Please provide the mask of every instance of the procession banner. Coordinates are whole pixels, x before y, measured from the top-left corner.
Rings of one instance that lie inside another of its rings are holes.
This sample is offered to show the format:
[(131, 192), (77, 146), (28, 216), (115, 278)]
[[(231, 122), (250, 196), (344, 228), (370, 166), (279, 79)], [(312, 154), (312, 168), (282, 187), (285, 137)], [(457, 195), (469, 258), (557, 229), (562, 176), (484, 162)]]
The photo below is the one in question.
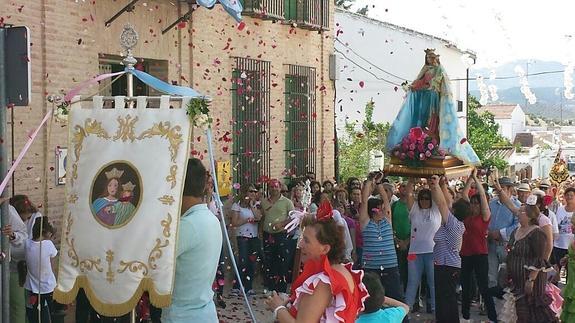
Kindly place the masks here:
[[(53, 297), (60, 303), (68, 304), (75, 300), (79, 288), (83, 288), (92, 306), (101, 314), (109, 316), (119, 316), (127, 313), (135, 307), (143, 292), (148, 291), (152, 303), (159, 307), (169, 306), (173, 287), (177, 230), (186, 165), (189, 154), (191, 124), (185, 108), (170, 108), (170, 97), (162, 96), (159, 109), (146, 108), (148, 97), (139, 97), (134, 108), (126, 108), (125, 97), (115, 97), (115, 109), (103, 109), (103, 97), (94, 97), (88, 107), (81, 106), (81, 102), (73, 104), (68, 117), (69, 135), (66, 192), (67, 206), (64, 213), (57, 287)], [(180, 106), (185, 107), (191, 98), (184, 98)]]

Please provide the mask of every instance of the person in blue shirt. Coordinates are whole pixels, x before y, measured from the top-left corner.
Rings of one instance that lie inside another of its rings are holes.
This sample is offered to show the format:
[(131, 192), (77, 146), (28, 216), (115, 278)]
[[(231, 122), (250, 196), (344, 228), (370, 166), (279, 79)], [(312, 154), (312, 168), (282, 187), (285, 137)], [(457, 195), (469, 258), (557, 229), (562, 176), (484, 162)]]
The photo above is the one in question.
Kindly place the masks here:
[(182, 209), (186, 211), (181, 215), (177, 239), (175, 278), (171, 305), (162, 311), (162, 323), (187, 323), (191, 322), (218, 323), (218, 318), (213, 298), (212, 283), (215, 277), (222, 245), (222, 234), (219, 221), (211, 212), (203, 200), (204, 196), (207, 173), (205, 168), (199, 159), (191, 158), (188, 162), (182, 200)]
[(369, 293), (369, 297), (364, 302), (365, 309), (359, 316), (355, 323), (363, 323), (382, 322), (397, 323), (402, 322), (409, 310), (409, 306), (406, 304), (389, 297), (385, 297), (385, 290), (377, 274), (370, 272), (366, 272), (362, 280), (362, 281)]
[(497, 287), (498, 283), (498, 272), (500, 264), (505, 263), (507, 254), (507, 243), (512, 232), (518, 225), (518, 220), (509, 206), (511, 202), (516, 207), (521, 207), (521, 202), (511, 194), (511, 188), (515, 185), (509, 177), (502, 177), (495, 181), (495, 188), (499, 196), (492, 199), (489, 204), (491, 215), (490, 223), (488, 227), (488, 271), (489, 287), (497, 289), (492, 291), (495, 296), (502, 296)]

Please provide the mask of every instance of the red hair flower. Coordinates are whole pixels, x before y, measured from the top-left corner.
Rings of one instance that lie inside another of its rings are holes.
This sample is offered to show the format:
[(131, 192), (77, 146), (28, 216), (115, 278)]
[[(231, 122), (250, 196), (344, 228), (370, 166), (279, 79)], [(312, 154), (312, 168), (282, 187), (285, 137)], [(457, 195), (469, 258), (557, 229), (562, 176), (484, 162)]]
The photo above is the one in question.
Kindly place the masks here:
[(316, 214), (316, 219), (319, 221), (326, 221), (332, 218), (333, 214), (333, 210), (331, 205), (329, 201), (325, 200), (327, 201), (322, 202), (319, 207)]
[(544, 206), (548, 206), (553, 202), (553, 198), (550, 196), (549, 195), (545, 195), (543, 199), (543, 202)]

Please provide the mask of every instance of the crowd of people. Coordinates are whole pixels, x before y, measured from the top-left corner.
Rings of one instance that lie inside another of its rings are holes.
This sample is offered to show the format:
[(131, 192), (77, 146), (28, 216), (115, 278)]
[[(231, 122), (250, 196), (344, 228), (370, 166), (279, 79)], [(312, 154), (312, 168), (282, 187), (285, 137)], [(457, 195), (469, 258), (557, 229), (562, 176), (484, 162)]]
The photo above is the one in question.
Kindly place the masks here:
[[(568, 276), (562, 298), (556, 286), (561, 277), (575, 266), (572, 225), (575, 202), (575, 186), (553, 184), (548, 180), (514, 182), (508, 177), (495, 178), (479, 175), (475, 169), (467, 178), (456, 180), (435, 175), (425, 179), (386, 177), (381, 171), (367, 174), (366, 179), (350, 178), (342, 183), (318, 182), (312, 172), (305, 178), (287, 183), (272, 179), (263, 184), (245, 184), (224, 203), (222, 215), (213, 196), (212, 178), (198, 159), (191, 159), (188, 165), (178, 239), (175, 284), (171, 306), (162, 310), (149, 305), (147, 312), (153, 322), (218, 322), (216, 307), (226, 308), (225, 288), (231, 277), (230, 294), (251, 296), (265, 293), (267, 306), (278, 322), (315, 321), (338, 322), (408, 322), (410, 312), (425, 311), (435, 314), (436, 322), (469, 322), (471, 305), (474, 301), (491, 322), (569, 322), (575, 316), (575, 277)], [(11, 276), (11, 322), (38, 322), (38, 306), (42, 306), (42, 322), (50, 322), (49, 313), (53, 312), (51, 293), (57, 285), (51, 263), (59, 252), (50, 240), (55, 230), (25, 195), (10, 198), (10, 225), (2, 227), (2, 233), (8, 236), (12, 247)], [(76, 304), (76, 318), (81, 317), (87, 322), (108, 322), (91, 308), (84, 292), (80, 290)], [(227, 230), (232, 238), (240, 277), (236, 277), (226, 262), (227, 253), (222, 246), (223, 230)], [(494, 298), (502, 299), (505, 305), (497, 310)], [(305, 205), (307, 186), (311, 194), (310, 205)], [(254, 285), (261, 277), (263, 292)]]
[[(479, 311), (492, 322), (558, 322), (560, 318), (573, 317), (573, 309), (562, 309), (560, 291), (556, 286), (561, 274), (565, 275), (573, 239), (571, 219), (575, 205), (575, 188), (569, 183), (562, 185), (552, 184), (549, 179), (515, 182), (507, 177), (494, 178), (480, 175), (475, 169), (467, 178), (449, 180), (436, 176), (425, 179), (388, 179), (381, 173), (369, 174), (366, 180), (351, 178), (341, 184), (328, 181), (320, 183), (310, 173), (308, 178), (313, 196), (308, 212), (315, 218), (325, 202), (332, 207), (333, 222), (341, 227), (342, 242), (333, 246), (317, 237), (319, 243), (342, 251), (341, 264), (353, 264), (349, 272), (363, 270), (366, 284), (356, 286), (357, 290), (385, 290), (384, 298), (378, 298), (378, 308), (395, 307), (395, 321), (407, 320), (408, 311), (425, 311), (435, 314), (437, 322), (469, 322), (472, 302), (478, 304)], [(273, 179), (268, 185), (269, 196), (252, 184), (235, 200), (253, 206), (240, 215), (236, 203), (232, 209), (232, 219), (242, 218), (245, 222), (232, 221), (231, 229), (237, 229), (241, 279), (251, 295), (255, 294), (252, 283), (255, 267), (262, 266), (264, 291), (275, 291), (268, 303), (281, 322), (291, 322), (287, 315), (281, 314), (283, 307), (294, 317), (299, 311), (291, 309), (300, 288), (299, 276), (306, 272), (310, 252), (306, 250), (305, 227), (291, 233), (283, 228), (290, 222), (289, 211), (301, 209), (301, 199), (305, 184), (303, 179), (287, 186)], [(245, 239), (241, 225), (251, 225), (254, 248), (240, 247), (240, 240)], [(357, 308), (358, 321), (364, 322), (375, 317), (365, 305), (371, 302), (364, 300), (364, 305)], [(335, 310), (331, 307), (338, 297), (334, 294), (332, 300), (316, 318), (326, 317)], [(573, 293), (568, 286), (564, 294), (566, 304), (570, 304)], [(502, 299), (505, 305), (497, 311), (494, 298)], [(377, 277), (381, 287), (374, 287), (373, 277)], [(324, 267), (323, 273), (334, 271)], [(390, 300), (394, 305), (387, 304), (383, 299)]]

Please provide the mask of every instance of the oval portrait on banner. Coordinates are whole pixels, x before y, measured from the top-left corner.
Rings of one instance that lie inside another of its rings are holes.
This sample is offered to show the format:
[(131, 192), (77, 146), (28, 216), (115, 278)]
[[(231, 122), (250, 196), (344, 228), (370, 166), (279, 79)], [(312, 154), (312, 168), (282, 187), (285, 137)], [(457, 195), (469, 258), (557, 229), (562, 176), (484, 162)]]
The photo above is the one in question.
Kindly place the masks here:
[(141, 177), (137, 169), (130, 163), (126, 161), (114, 161), (102, 167), (93, 180), (91, 191), (91, 208), (94, 218), (102, 225), (111, 229), (118, 228), (128, 223), (135, 214), (141, 201), (142, 191)]

